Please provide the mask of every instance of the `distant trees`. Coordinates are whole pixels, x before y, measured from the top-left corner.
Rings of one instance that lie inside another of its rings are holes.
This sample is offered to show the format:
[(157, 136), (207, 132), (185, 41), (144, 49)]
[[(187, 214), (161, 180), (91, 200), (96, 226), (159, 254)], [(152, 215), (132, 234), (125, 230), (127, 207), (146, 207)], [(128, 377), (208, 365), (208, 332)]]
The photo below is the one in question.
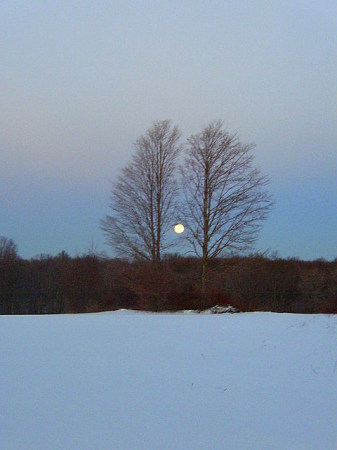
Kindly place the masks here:
[(181, 170), (184, 201), (182, 211), (182, 216), (187, 228), (187, 239), (198, 256), (202, 258), (202, 291), (206, 291), (207, 271), (210, 260), (220, 256), (226, 251), (236, 251), (245, 250), (251, 246), (256, 239), (261, 225), (272, 205), (272, 200), (266, 189), (268, 178), (261, 175), (259, 170), (253, 166), (253, 157), (252, 153), (253, 145), (240, 143), (236, 135), (231, 135), (223, 129), (223, 124), (219, 121), (208, 125), (199, 133), (191, 136), (188, 141), (187, 156)]
[(17, 246), (14, 242), (13, 240), (3, 236), (0, 236), (0, 262), (9, 261), (16, 259), (18, 256), (17, 250)]
[(17, 246), (12, 239), (0, 235), (0, 313), (11, 313), (14, 307), (12, 299), (14, 295), (16, 282), (18, 275), (18, 259)]
[(258, 255), (244, 257), (216, 258), (210, 261), (208, 294), (205, 298), (200, 288), (200, 276), (201, 262), (199, 258), (176, 255), (166, 256), (161, 260), (161, 270), (154, 270), (151, 262), (101, 258), (90, 255), (73, 257), (59, 255), (55, 257), (49, 255), (29, 260), (19, 258), (8, 264), (0, 264), (0, 286), (0, 314), (41, 314), (90, 312), (128, 308), (154, 311), (192, 309), (201, 310), (218, 304), (224, 306), (229, 304), (241, 311), (270, 311), (296, 313), (337, 313), (337, 262), (271, 259)]
[(173, 219), (177, 194), (177, 185), (175, 177), (175, 167), (177, 158), (181, 149), (179, 142), (180, 134), (178, 127), (171, 125), (168, 120), (154, 122), (152, 127), (135, 142), (135, 151), (130, 161), (122, 171), (111, 191), (110, 215), (106, 216), (101, 222), (101, 227), (107, 239), (119, 256), (150, 260), (155, 268), (161, 260), (162, 253), (169, 245), (164, 239)]

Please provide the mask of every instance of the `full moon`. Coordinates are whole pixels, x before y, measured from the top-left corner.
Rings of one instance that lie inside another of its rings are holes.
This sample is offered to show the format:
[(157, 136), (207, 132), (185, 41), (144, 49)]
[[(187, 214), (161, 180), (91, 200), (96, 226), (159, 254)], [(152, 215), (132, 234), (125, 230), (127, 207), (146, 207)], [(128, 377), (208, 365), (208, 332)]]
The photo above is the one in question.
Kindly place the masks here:
[(174, 227), (174, 229), (175, 233), (180, 234), (184, 232), (184, 226), (181, 224), (176, 224)]

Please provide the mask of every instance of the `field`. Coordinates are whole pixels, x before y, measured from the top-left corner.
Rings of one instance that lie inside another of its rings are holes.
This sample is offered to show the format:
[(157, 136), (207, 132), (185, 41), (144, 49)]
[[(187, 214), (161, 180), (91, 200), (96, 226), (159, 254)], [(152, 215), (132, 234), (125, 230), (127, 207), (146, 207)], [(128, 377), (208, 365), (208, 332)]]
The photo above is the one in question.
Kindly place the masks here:
[(337, 446), (337, 316), (258, 313), (207, 315), (190, 313), (180, 314), (158, 314), (119, 311), (112, 313), (72, 315), (0, 316), (0, 367), (1, 409), (0, 424), (1, 446), (2, 450), (134, 450), (277, 450), (335, 450)]

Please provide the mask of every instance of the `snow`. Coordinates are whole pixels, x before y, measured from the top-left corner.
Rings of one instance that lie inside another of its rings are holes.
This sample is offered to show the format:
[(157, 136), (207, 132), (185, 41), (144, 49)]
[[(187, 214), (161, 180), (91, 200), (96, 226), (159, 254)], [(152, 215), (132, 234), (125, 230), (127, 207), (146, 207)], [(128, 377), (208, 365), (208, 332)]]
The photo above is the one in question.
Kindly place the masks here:
[(198, 314), (148, 314), (121, 311), (107, 314), (36, 316), (0, 316), (0, 425), (1, 449), (6, 450), (99, 450), (103, 449), (232, 450), (336, 450), (337, 444), (337, 316), (259, 313), (202, 315)]

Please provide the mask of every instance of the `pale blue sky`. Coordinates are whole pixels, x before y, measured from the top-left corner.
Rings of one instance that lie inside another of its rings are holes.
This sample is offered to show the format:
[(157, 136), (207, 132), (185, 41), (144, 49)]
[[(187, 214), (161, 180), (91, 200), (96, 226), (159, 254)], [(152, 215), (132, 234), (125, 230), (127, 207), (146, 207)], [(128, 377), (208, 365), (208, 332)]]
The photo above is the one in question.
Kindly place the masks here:
[(110, 183), (132, 153), (132, 142), (155, 121), (168, 118), (181, 127), (185, 138), (212, 120), (222, 119), (230, 132), (237, 132), (243, 142), (255, 142), (257, 163), (272, 180), (270, 188), (277, 203), (265, 224), (256, 249), (278, 251), (282, 257), (297, 256), (305, 259), (337, 257), (337, 1), (294, 0), (290, 1), (71, 1), (30, 1), (1, 0), (0, 8), (0, 234), (14, 239), (22, 256), (31, 257), (40, 253), (55, 254), (63, 250), (73, 254), (85, 252), (93, 239), (100, 250), (107, 249), (97, 223), (107, 212)]

